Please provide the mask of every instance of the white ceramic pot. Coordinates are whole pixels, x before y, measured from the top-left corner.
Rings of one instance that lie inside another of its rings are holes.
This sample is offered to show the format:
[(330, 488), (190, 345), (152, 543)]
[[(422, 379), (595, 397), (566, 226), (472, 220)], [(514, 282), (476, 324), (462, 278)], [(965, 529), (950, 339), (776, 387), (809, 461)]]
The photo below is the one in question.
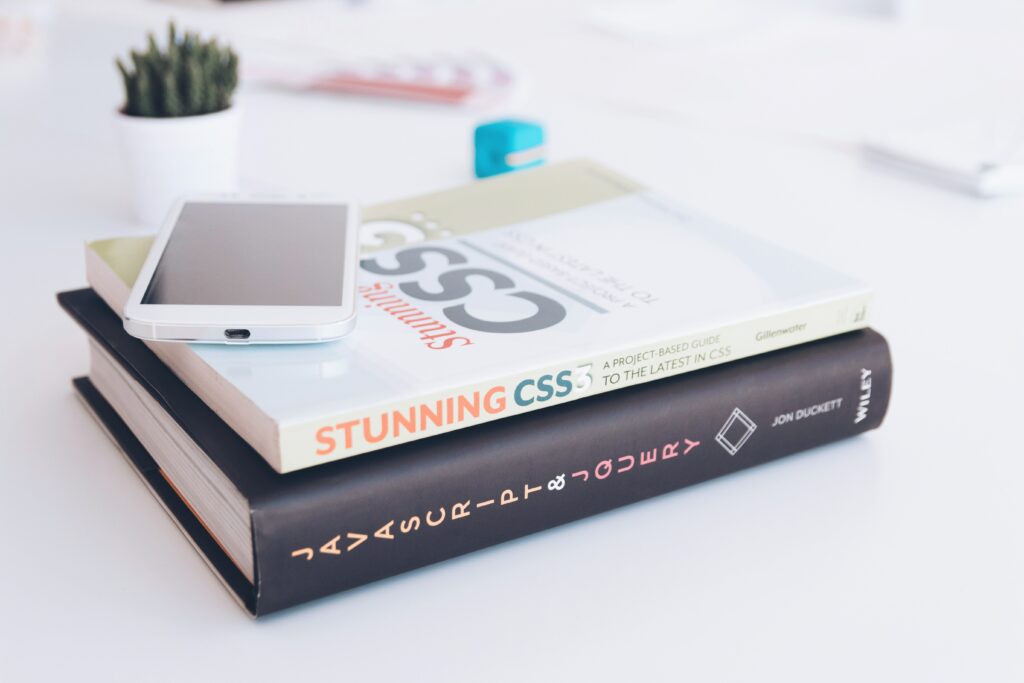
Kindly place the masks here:
[(237, 165), (240, 113), (236, 105), (226, 110), (210, 114), (171, 118), (135, 117), (117, 113), (118, 123), (133, 188), (136, 213), (141, 220), (154, 226), (162, 222), (172, 203), (185, 194), (234, 191), (237, 187)]

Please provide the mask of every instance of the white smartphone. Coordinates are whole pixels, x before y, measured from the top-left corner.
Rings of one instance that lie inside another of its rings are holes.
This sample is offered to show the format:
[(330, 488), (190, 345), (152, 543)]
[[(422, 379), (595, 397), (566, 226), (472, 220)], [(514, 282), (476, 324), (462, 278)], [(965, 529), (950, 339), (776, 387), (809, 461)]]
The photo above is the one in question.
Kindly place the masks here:
[(282, 198), (224, 195), (181, 200), (173, 207), (159, 233), (133, 287), (124, 314), (124, 327), (132, 336), (150, 340), (239, 344), (316, 342), (336, 339), (352, 331), (356, 316), (355, 293), (358, 258), (358, 216), (354, 204), (336, 199), (298, 197)]

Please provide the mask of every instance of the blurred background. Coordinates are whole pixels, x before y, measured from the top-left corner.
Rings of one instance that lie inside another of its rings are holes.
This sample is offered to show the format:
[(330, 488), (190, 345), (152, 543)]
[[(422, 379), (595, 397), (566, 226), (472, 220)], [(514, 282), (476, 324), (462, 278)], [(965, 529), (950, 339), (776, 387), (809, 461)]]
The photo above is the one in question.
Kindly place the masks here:
[[(6, 150), (26, 149), (46, 173), (61, 173), (63, 155), (94, 151), (82, 209), (132, 221), (115, 207), (128, 207), (130, 190), (112, 119), (124, 96), (112, 59), (145, 47), (145, 32), (154, 30), (162, 41), (167, 20), (232, 45), (241, 56), (242, 83), (238, 101), (244, 112), (240, 185), (249, 190), (348, 190), (367, 202), (459, 183), (469, 177), (471, 130), (479, 122), (506, 116), (524, 116), (547, 126), (549, 157), (594, 156), (643, 178), (651, 166), (629, 135), (601, 135), (608, 117), (632, 116), (633, 125), (667, 126), (666, 146), (693, 133), (781, 140), (857, 155), (879, 148), (945, 168), (948, 183), (971, 191), (976, 163), (1014, 164), (1024, 136), (1024, 73), (1022, 69), (1024, 5), (1010, 0), (639, 0), (529, 0), (487, 3), (456, 0), (181, 0), (0, 0), (0, 81)], [(463, 66), (471, 74), (473, 95), (455, 103), (425, 104), (400, 98), (309, 91), (313, 83), (340, 73), (386, 71), (399, 78), (420, 79), (425, 65), (437, 86)], [(31, 192), (25, 167), (5, 167), (5, 188)], [(31, 127), (51, 145), (16, 125), (22, 116), (47, 125)], [(695, 166), (710, 171), (715, 161), (702, 158)]]

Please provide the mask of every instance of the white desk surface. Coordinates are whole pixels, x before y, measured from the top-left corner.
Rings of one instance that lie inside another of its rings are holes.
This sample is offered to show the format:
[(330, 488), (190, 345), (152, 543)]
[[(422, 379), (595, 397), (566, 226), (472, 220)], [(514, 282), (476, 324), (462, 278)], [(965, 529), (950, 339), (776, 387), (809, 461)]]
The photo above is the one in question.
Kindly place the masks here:
[[(548, 124), (553, 158), (590, 155), (702, 209), (872, 281), (878, 291), (875, 326), (890, 338), (896, 363), (895, 393), (886, 425), (865, 436), (252, 622), (242, 613), (75, 399), (68, 380), (87, 371), (85, 337), (56, 306), (55, 291), (83, 286), (82, 243), (88, 238), (149, 231), (134, 221), (112, 119), (120, 94), (111, 59), (174, 6), (119, 2), (67, 4), (53, 24), (48, 49), (15, 65), (0, 58), (0, 290), (3, 294), (0, 509), (4, 533), (0, 579), (0, 680), (65, 678), (107, 680), (384, 680), (407, 681), (563, 680), (1010, 681), (1024, 678), (1024, 485), (1022, 324), (1024, 199), (981, 201), (875, 168), (842, 143), (714, 117), (712, 108), (775, 77), (780, 100), (812, 106), (836, 93), (792, 90), (786, 63), (752, 57), (750, 78), (731, 81), (709, 105), (710, 79), (692, 90), (699, 113), (617, 104), (607, 96), (619, 86), (578, 70), (606, 59), (668, 61), (673, 47), (604, 35), (573, 18), (582, 2), (549, 7), (538, 24), (522, 13), (439, 14), (394, 22), (374, 36), (374, 9), (337, 20), (342, 40), (427, 41), (431, 35), (475, 34), (531, 76), (531, 87), (510, 110), (536, 117)], [(244, 89), (243, 159), (250, 188), (343, 190), (368, 202), (469, 182), (473, 123), (498, 114)], [(276, 3), (261, 8), (177, 11), (194, 25), (264, 26)], [(717, 42), (696, 37), (686, 60), (699, 59), (715, 74)], [(635, 67), (652, 91), (664, 81)], [(391, 2), (400, 16), (409, 3)]]

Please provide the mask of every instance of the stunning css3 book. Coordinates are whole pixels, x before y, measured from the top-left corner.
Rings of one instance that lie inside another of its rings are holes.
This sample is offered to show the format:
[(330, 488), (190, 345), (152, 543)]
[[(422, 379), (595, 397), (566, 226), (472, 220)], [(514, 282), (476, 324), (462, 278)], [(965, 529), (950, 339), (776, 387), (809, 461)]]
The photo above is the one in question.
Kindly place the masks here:
[[(831, 269), (664, 200), (631, 181), (591, 162), (568, 162), (517, 173), (447, 191), (364, 209), (359, 297), (360, 309), (357, 330), (339, 342), (298, 346), (237, 346), (155, 343), (149, 347), (278, 472), (287, 472), (430, 436), (866, 327), (870, 291), (862, 284)], [(119, 314), (150, 245), (147, 237), (95, 241), (87, 247), (88, 282)]]

